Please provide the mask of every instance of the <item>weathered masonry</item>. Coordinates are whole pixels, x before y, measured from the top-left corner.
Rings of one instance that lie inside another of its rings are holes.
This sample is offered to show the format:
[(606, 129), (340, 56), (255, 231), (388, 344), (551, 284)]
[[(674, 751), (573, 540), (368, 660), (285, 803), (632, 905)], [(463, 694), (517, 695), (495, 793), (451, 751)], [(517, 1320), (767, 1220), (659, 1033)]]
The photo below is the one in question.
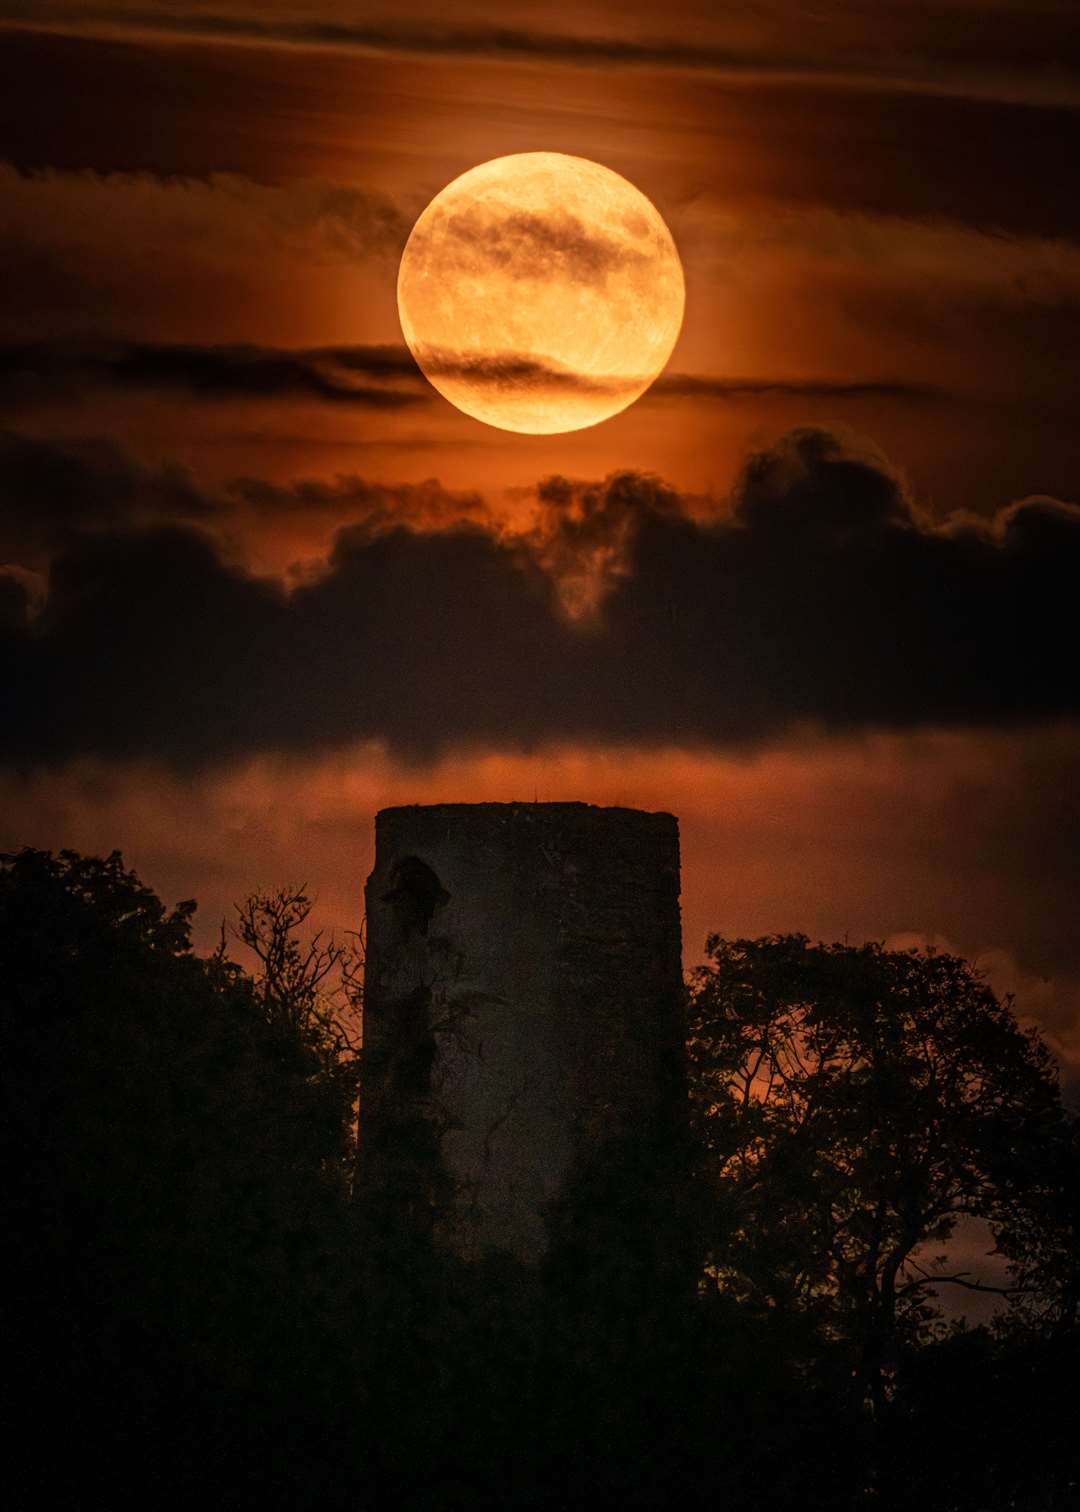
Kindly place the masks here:
[(531, 1261), (546, 1252), (550, 1213), (573, 1181), (618, 1143), (662, 1124), (681, 1104), (682, 1003), (678, 828), (672, 815), (574, 803), (417, 805), (383, 810), (376, 818), (376, 862), (366, 890), (365, 1076), (361, 1120), (363, 1182), (410, 1222), (431, 1223), (438, 1241), (468, 1256), (499, 1247)]

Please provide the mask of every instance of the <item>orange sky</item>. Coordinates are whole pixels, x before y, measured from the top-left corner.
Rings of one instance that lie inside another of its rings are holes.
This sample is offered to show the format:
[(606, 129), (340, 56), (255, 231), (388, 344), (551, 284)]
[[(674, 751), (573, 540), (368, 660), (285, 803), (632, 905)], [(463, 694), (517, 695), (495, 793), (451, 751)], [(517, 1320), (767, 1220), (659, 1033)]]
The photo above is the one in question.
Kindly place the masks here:
[[(1006, 553), (1011, 503), (1040, 495), (1069, 504), (1079, 497), (1080, 212), (1073, 179), (1080, 144), (1080, 63), (1066, 5), (797, 3), (455, 7), (232, 3), (185, 7), (185, 21), (147, 8), (123, 24), (84, 0), (33, 7), (0, 3), (0, 388), (8, 507), (0, 519), (0, 587), (76, 614), (93, 551), (124, 550), (161, 526), (204, 535), (245, 585), (265, 573), (288, 583), (337, 582), (327, 558), (342, 527), (433, 535), (460, 521), (504, 544), (540, 524), (527, 549), (571, 598), (612, 552), (644, 584), (652, 563), (537, 501), (541, 479), (662, 478), (680, 520), (749, 521), (741, 477), (748, 453), (772, 454), (786, 432), (818, 426), (837, 437), (838, 456), (877, 459), (860, 477), (895, 482), (935, 562), (957, 531), (981, 551), (973, 516)], [(202, 899), (205, 943), (228, 903), (252, 886), (305, 878), (339, 927), (355, 923), (379, 804), (472, 798), (579, 799), (673, 809), (684, 839), (684, 919), (689, 960), (708, 931), (934, 940), (978, 957), (1073, 1066), (1080, 1060), (1080, 956), (1074, 926), (1080, 769), (1065, 612), (1050, 620), (1053, 697), (1017, 619), (1032, 673), (966, 699), (981, 631), (963, 654), (920, 602), (949, 600), (949, 584), (915, 578), (896, 598), (909, 608), (910, 659), (935, 685), (925, 707), (903, 680), (909, 646), (843, 621), (844, 641), (823, 603), (771, 637), (766, 603), (745, 655), (771, 657), (776, 635), (829, 646), (820, 696), (799, 688), (790, 717), (730, 739), (709, 722), (742, 689), (738, 616), (723, 619), (724, 644), (703, 643), (685, 703), (693, 725), (666, 713), (630, 739), (630, 723), (571, 739), (588, 721), (516, 720), (515, 709), (539, 696), (526, 672), (488, 690), (506, 708), (505, 735), (410, 750), (360, 716), (334, 736), (278, 742), (279, 717), (312, 694), (294, 671), (242, 699), (243, 747), (195, 759), (133, 730), (82, 737), (71, 727), (56, 748), (16, 748), (0, 779), (0, 843), (119, 847), (168, 896)], [(440, 187), (475, 162), (543, 148), (597, 159), (638, 184), (672, 229), (685, 266), (688, 315), (666, 376), (643, 400), (604, 425), (564, 436), (522, 437), (485, 426), (452, 409), (423, 385), (403, 355), (394, 296), (397, 261), (415, 216)], [(173, 646), (168, 587), (131, 587), (141, 618), (121, 649), (86, 651), (87, 731), (127, 678), (133, 704), (168, 706)], [(381, 642), (319, 628), (321, 698), (339, 674), (362, 704), (366, 657), (375, 669), (393, 653), (404, 705), (424, 676), (419, 578), (403, 577)], [(1011, 561), (1003, 594), (1026, 592), (1027, 551), (1062, 589), (1072, 582), (1074, 515), (1043, 509)], [(639, 686), (644, 709), (668, 675), (642, 652), (622, 669), (628, 701)], [(608, 583), (575, 634), (605, 636), (605, 657), (630, 622), (605, 619)], [(706, 627), (709, 593), (723, 610), (724, 578), (695, 580), (684, 600)], [(830, 682), (881, 682), (837, 720)], [(762, 664), (759, 694), (783, 704), (783, 657)], [(678, 590), (657, 624), (679, 623)]]

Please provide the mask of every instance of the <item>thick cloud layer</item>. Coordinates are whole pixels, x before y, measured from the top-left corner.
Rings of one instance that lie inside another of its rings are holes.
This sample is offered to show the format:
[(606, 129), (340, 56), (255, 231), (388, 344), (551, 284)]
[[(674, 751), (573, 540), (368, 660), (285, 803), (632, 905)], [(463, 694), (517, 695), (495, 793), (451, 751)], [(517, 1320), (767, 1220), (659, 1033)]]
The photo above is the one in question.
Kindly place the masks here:
[[(368, 738), (419, 760), (459, 746), (522, 747), (559, 739), (736, 746), (775, 739), (802, 723), (832, 730), (1005, 723), (1080, 711), (1071, 604), (1080, 563), (1080, 508), (1039, 497), (1013, 505), (990, 521), (958, 518), (935, 524), (919, 516), (880, 457), (853, 453), (827, 432), (799, 430), (748, 462), (727, 517), (702, 523), (655, 479), (622, 473), (597, 486), (552, 479), (539, 490), (546, 523), (535, 537), (499, 537), (475, 524), (421, 532), (383, 519), (340, 531), (324, 575), (291, 591), (224, 561), (212, 540), (192, 525), (103, 530), (73, 541), (53, 563), (47, 604), (39, 618), (5, 634), (3, 660), (15, 707), (0, 736), (8, 762), (58, 761), (79, 754), (156, 757), (185, 768), (261, 750), (314, 751)], [(574, 621), (559, 586), (576, 572), (600, 573), (595, 612)]]

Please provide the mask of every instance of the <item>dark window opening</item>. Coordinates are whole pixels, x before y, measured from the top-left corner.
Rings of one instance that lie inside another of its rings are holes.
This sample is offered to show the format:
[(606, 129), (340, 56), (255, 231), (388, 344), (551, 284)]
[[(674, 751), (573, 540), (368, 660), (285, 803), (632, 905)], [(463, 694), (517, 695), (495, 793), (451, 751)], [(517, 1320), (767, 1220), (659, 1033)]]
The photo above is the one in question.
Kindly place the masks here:
[(436, 910), (446, 904), (450, 897), (431, 868), (417, 857), (407, 857), (396, 864), (391, 875), (392, 887), (383, 896), (383, 900), (394, 908), (405, 934), (415, 929), (424, 936)]

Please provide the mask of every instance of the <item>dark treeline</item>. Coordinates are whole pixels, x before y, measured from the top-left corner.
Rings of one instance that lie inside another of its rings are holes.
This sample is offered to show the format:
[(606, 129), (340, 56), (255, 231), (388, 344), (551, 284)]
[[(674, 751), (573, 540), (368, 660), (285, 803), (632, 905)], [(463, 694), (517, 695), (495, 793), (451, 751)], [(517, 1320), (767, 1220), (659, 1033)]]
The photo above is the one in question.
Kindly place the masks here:
[[(238, 918), (257, 969), (191, 951), (189, 902), (170, 912), (121, 862), (24, 850), (0, 868), (0, 994), (6, 1164), (7, 1285), (9, 1505), (82, 1509), (140, 1507), (557, 1508), (926, 1509), (930, 1512), (1049, 1512), (1078, 1505), (1076, 1390), (1080, 1375), (1080, 1131), (1061, 1103), (1050, 1055), (963, 961), (943, 954), (810, 944), (801, 937), (709, 942), (709, 964), (694, 976), (688, 998), (689, 1135), (658, 1162), (633, 1143), (611, 1150), (553, 1215), (550, 1260), (536, 1272), (497, 1255), (467, 1265), (439, 1250), (429, 1224), (397, 1221), (356, 1182), (355, 1110), (363, 1084), (348, 1021), (329, 999), (330, 973), (345, 970), (345, 1006), (356, 983), (339, 952), (299, 944), (302, 897), (251, 899)], [(980, 1328), (947, 1320), (939, 1299), (984, 1284), (947, 1261), (955, 1225), (979, 1219), (1001, 1255), (997, 1314)]]

